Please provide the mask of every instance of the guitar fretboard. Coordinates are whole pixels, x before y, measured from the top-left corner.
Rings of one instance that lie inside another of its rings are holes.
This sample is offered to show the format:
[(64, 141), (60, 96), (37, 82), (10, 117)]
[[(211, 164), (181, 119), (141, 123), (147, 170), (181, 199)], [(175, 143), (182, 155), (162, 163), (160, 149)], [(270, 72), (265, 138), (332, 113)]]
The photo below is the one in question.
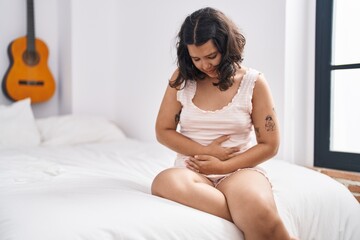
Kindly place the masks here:
[(34, 10), (34, 1), (32, 0), (27, 0), (27, 51), (30, 52), (34, 52), (36, 51), (35, 46), (35, 29)]

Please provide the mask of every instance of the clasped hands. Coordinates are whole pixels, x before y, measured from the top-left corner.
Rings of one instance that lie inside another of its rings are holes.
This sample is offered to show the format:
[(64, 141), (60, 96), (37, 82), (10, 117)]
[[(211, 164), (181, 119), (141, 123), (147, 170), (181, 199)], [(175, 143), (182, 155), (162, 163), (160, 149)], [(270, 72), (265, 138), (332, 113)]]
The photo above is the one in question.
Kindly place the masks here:
[(222, 147), (222, 143), (230, 139), (230, 137), (225, 135), (220, 137), (216, 139), (207, 146), (205, 147), (207, 154), (196, 155), (188, 158), (185, 162), (187, 168), (193, 171), (204, 174), (220, 174), (224, 173), (224, 161), (225, 161), (235, 156), (240, 149), (239, 147)]

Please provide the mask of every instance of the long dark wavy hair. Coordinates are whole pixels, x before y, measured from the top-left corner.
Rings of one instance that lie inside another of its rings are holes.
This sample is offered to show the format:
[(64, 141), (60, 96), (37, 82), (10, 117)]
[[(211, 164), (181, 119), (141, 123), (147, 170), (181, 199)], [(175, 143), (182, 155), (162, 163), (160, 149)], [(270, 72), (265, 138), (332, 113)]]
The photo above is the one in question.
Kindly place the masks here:
[(217, 71), (219, 78), (219, 82), (213, 84), (223, 91), (232, 86), (233, 82), (233, 78), (236, 72), (236, 68), (239, 67), (243, 59), (243, 52), (246, 41), (244, 36), (240, 32), (234, 23), (220, 11), (210, 7), (206, 7), (198, 10), (187, 16), (181, 27), (177, 37), (177, 41), (176, 45), (177, 51), (177, 62), (179, 73), (177, 77), (174, 81), (170, 82), (170, 86), (176, 88), (180, 86), (184, 81), (191, 80), (196, 81), (204, 79), (206, 75), (195, 67), (189, 54), (187, 45), (194, 44), (198, 47), (211, 39), (222, 56), (220, 63), (217, 67)]

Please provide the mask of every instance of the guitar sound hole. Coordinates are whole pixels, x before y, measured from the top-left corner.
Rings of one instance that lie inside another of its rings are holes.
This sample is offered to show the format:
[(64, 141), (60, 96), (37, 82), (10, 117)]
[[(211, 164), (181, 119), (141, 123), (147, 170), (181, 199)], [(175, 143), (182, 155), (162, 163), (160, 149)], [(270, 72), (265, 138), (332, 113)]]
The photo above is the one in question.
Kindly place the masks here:
[(22, 79), (18, 81), (19, 86), (20, 85), (35, 86), (44, 86), (44, 81), (30, 80), (22, 80)]
[(37, 65), (39, 63), (40, 59), (40, 58), (39, 54), (35, 51), (25, 51), (23, 54), (23, 60), (27, 65), (32, 66)]

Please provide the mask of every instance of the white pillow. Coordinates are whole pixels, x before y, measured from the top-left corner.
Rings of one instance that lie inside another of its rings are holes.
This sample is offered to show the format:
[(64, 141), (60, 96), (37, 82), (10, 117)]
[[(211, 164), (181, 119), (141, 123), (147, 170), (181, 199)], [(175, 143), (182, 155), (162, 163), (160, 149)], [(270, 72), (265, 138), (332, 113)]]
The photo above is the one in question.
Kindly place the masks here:
[(30, 98), (26, 98), (28, 99), (21, 100), (10, 105), (0, 105), (0, 146), (10, 147), (15, 146), (34, 146), (39, 145), (40, 141), (40, 135), (37, 128), (34, 117), (31, 107), (31, 103)]
[(112, 122), (103, 117), (97, 116), (73, 115), (62, 115), (39, 119), (36, 120), (37, 125), (41, 135), (43, 145), (49, 145), (53, 146), (58, 145), (71, 145), (85, 143), (98, 142), (122, 140), (126, 137), (122, 130)]

